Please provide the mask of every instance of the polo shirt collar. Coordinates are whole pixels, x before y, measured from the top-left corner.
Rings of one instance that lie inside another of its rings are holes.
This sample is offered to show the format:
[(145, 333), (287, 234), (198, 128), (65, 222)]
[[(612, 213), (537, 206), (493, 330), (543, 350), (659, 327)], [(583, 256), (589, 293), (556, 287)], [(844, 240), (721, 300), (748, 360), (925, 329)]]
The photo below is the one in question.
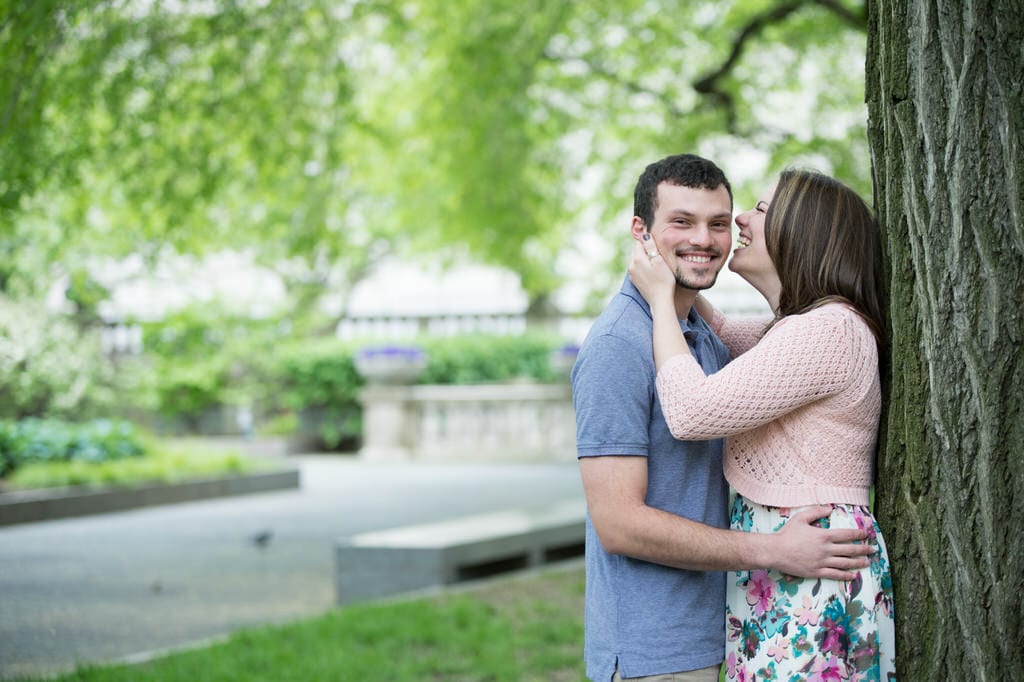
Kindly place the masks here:
[[(697, 313), (695, 308), (691, 308), (688, 319), (679, 321), (684, 333), (693, 337), (698, 337), (706, 333), (708, 329), (704, 322)], [(653, 319), (651, 313), (649, 305), (643, 296), (631, 281), (627, 274), (619, 293), (632, 299), (639, 304), (649, 318)]]

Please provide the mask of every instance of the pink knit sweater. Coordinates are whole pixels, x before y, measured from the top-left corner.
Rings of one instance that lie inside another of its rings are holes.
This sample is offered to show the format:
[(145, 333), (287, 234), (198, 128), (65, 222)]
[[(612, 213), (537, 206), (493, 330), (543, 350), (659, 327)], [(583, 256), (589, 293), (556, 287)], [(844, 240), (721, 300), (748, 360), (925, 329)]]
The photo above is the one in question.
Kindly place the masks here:
[(866, 323), (847, 305), (831, 303), (803, 314), (786, 317), (761, 338), (768, 320), (728, 319), (716, 310), (710, 324), (732, 353), (734, 360), (714, 375), (706, 376), (689, 352), (670, 358), (658, 373), (657, 388), (666, 420), (675, 438), (694, 440), (727, 437), (724, 472), (728, 481), (739, 493), (760, 504), (787, 507), (824, 503), (868, 504), (881, 401), (876, 341)]

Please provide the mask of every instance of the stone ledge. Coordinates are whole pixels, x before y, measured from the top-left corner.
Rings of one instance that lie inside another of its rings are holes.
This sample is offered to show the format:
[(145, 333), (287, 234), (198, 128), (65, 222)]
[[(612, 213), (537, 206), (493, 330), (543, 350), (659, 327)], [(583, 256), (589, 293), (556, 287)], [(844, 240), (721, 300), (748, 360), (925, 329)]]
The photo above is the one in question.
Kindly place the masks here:
[(339, 539), (335, 546), (335, 573), (336, 603), (340, 605), (453, 584), (547, 564), (583, 555), (586, 530), (586, 506), (584, 498), (574, 498), (541, 507), (511, 509), (362, 533)]
[(0, 526), (73, 517), (246, 494), (298, 488), (300, 480), (299, 469), (286, 470), (196, 479), (172, 483), (158, 483), (124, 487), (82, 487), (56, 488), (0, 493)]

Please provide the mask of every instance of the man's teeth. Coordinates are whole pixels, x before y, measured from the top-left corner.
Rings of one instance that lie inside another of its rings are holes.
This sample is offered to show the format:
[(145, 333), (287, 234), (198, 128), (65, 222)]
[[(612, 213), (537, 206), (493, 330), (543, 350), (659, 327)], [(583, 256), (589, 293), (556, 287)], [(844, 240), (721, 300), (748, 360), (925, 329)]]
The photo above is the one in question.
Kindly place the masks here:
[(709, 256), (691, 255), (681, 255), (682, 260), (689, 262), (698, 263), (709, 263), (713, 259)]

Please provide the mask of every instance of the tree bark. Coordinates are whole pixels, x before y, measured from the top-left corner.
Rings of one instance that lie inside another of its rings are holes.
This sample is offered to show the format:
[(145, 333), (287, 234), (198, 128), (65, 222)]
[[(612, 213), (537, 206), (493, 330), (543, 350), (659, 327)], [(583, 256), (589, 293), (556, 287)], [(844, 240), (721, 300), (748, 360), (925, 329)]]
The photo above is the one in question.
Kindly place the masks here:
[(1018, 680), (1024, 669), (1021, 601), (1024, 591), (1024, 303), (1024, 4), (1018, 0), (877, 0), (869, 3), (867, 91), (876, 209), (884, 234), (889, 292), (890, 354), (885, 372), (886, 398), (878, 465), (877, 508), (892, 560), (896, 601), (898, 674), (901, 680)]

